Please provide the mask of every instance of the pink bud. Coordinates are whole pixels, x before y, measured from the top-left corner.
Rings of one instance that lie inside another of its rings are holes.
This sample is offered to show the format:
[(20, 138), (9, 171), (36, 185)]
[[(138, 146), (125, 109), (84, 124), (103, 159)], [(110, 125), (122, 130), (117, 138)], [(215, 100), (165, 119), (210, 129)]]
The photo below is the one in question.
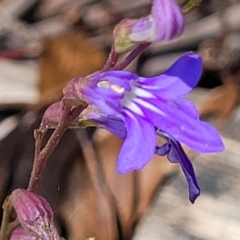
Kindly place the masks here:
[(11, 235), (9, 240), (38, 240), (38, 237), (35, 236), (23, 228), (19, 227), (15, 229), (14, 229)]
[[(71, 106), (78, 106), (86, 103), (84, 103), (85, 100), (82, 95), (81, 92), (82, 87), (83, 87), (90, 82), (90, 78), (86, 76), (87, 77), (81, 77), (75, 78), (69, 81), (65, 87), (63, 89), (64, 100), (65, 98)], [(94, 72), (93, 74), (95, 74)]]
[(14, 208), (18, 218), (19, 222), (25, 229), (33, 232), (34, 234), (42, 239), (48, 240), (49, 239), (56, 240), (60, 239), (57, 232), (53, 222), (53, 213), (51, 208), (48, 202), (44, 198), (37, 195), (30, 191), (22, 189), (17, 189), (12, 192), (10, 198), (11, 202)]
[(55, 128), (59, 122), (61, 118), (63, 112), (62, 109), (62, 102), (56, 102), (48, 107), (45, 112), (42, 118), (41, 124), (41, 128), (47, 128), (47, 129), (51, 128)]

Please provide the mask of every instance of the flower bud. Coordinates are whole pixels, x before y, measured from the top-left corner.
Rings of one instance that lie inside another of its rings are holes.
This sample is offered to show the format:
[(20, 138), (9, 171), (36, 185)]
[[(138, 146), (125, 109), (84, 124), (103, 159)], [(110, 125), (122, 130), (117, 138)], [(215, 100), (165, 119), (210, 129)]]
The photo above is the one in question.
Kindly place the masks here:
[(9, 240), (38, 240), (38, 238), (23, 228), (19, 227), (15, 229), (14, 229), (11, 235)]
[(55, 128), (57, 128), (56, 127), (60, 120), (63, 112), (62, 109), (62, 102), (56, 102), (49, 106), (44, 113), (44, 114), (41, 121), (40, 128), (46, 129)]
[(73, 79), (69, 81), (65, 87), (63, 89), (63, 95), (65, 100), (72, 106), (86, 105), (85, 104), (85, 100), (80, 91), (81, 89), (82, 88), (89, 83), (90, 79), (89, 78), (90, 76), (95, 74), (94, 72), (93, 74), (83, 77), (78, 77)]
[(48, 202), (44, 198), (37, 195), (30, 191), (22, 189), (17, 189), (12, 192), (10, 198), (11, 202), (14, 208), (18, 218), (20, 224), (27, 230), (32, 231), (34, 235), (46, 240), (49, 239), (56, 240), (60, 239), (57, 232), (53, 222), (53, 213), (51, 208)]
[(184, 25), (184, 18), (180, 6), (173, 0), (153, 0), (153, 4), (151, 14), (145, 17), (138, 19), (125, 19), (116, 26), (114, 30), (114, 50), (118, 53), (130, 50), (140, 43), (148, 42), (167, 41), (171, 40), (176, 37), (180, 35), (183, 31)]

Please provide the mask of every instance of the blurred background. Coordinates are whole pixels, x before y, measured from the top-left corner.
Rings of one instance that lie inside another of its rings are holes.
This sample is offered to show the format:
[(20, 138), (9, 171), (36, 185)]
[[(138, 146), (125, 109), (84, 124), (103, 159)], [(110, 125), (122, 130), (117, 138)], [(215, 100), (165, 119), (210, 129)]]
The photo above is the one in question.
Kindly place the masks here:
[[(153, 172), (151, 166), (142, 179), (143, 190), (154, 182), (153, 187), (146, 195), (140, 215), (133, 221), (121, 229), (122, 239), (130, 239), (134, 235), (135, 240), (145, 239), (184, 240), (240, 240), (240, 111), (239, 107), (240, 85), (240, 0), (203, 0), (200, 5), (185, 15), (186, 27), (183, 36), (168, 43), (153, 43), (128, 69), (144, 76), (155, 75), (165, 70), (178, 56), (188, 51), (197, 51), (202, 56), (204, 64), (204, 72), (197, 89), (189, 96), (198, 106), (201, 117), (213, 123), (221, 131), (227, 150), (222, 154), (198, 156), (187, 150), (194, 161), (202, 190), (202, 195), (193, 206), (187, 201), (186, 184), (183, 177), (174, 166), (164, 167), (161, 173)], [(102, 68), (108, 55), (111, 45), (113, 27), (124, 18), (137, 18), (149, 14), (151, 7), (151, 0), (0, 0), (0, 171), (0, 203), (15, 187), (25, 187), (31, 169), (33, 150), (32, 130), (37, 127), (42, 112), (45, 107), (61, 98), (61, 88), (73, 77), (91, 73)], [(64, 236), (72, 236), (68, 239), (86, 239), (87, 234), (79, 233), (78, 218), (71, 217), (80, 211), (79, 202), (74, 209), (65, 206), (71, 200), (65, 199), (55, 203), (59, 196), (57, 190), (64, 175), (64, 163), (59, 168), (54, 180), (47, 178), (47, 172), (55, 171), (54, 165), (47, 170), (45, 184), (51, 183), (57, 194), (51, 196), (51, 187), (46, 192), (42, 183), (39, 191), (54, 205), (58, 215), (58, 223)], [(74, 178), (69, 175), (63, 189), (70, 187), (71, 191), (65, 190), (75, 199), (82, 193), (75, 190)], [(108, 146), (111, 136), (98, 132), (90, 138), (98, 143)], [(111, 151), (117, 154), (118, 142), (111, 148), (101, 149), (99, 154)], [(21, 161), (13, 153), (13, 147), (21, 157)], [(66, 154), (68, 159), (74, 150), (71, 148)], [(72, 170), (73, 162), (69, 168), (74, 177), (77, 173)], [(111, 188), (119, 185), (118, 178)], [(151, 176), (159, 175), (155, 181)], [(55, 160), (60, 155), (55, 154)], [(29, 153), (28, 148), (32, 149)]]

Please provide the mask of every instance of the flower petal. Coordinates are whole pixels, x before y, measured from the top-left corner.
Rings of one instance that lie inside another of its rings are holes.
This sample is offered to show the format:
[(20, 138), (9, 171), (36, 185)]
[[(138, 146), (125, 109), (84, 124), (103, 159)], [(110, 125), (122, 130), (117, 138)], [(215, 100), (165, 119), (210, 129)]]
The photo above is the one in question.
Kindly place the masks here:
[(153, 3), (151, 14), (153, 18), (156, 25), (155, 36), (156, 34), (154, 41), (168, 41), (178, 36), (183, 32), (184, 26), (184, 19), (182, 11), (180, 7), (176, 2), (175, 0), (154, 0)]
[(21, 227), (18, 227), (16, 228), (12, 231), (11, 236), (9, 240), (38, 240), (39, 238), (34, 235), (29, 231), (28, 231), (25, 229)]
[(125, 139), (126, 135), (126, 128), (124, 123), (122, 120), (122, 119), (114, 117), (114, 116), (99, 114), (93, 113), (89, 113), (87, 116), (87, 118), (96, 121), (98, 127), (104, 128), (105, 129), (121, 139)]
[(127, 131), (127, 135), (122, 147), (118, 158), (117, 167), (118, 173), (125, 174), (133, 170), (138, 170), (142, 168), (150, 161), (154, 154), (156, 142), (155, 130), (151, 123), (148, 122), (142, 118), (136, 116), (129, 112), (128, 111), (124, 117), (125, 122)]
[(105, 72), (97, 74), (90, 78), (93, 80), (87, 85), (80, 90), (82, 95), (84, 96), (85, 100), (94, 105), (98, 108), (103, 112), (107, 114), (113, 115), (117, 113), (123, 111), (121, 106), (120, 101), (124, 96), (125, 91), (130, 91), (131, 89), (130, 81), (139, 79), (137, 75), (127, 71), (108, 71), (110, 72)]
[(116, 97), (115, 100), (110, 96), (109, 96), (102, 94), (101, 90), (97, 89), (97, 87), (95, 88), (88, 86), (86, 87), (84, 87), (81, 92), (87, 102), (93, 105), (94, 105), (103, 112), (107, 114), (114, 115), (120, 111), (121, 111), (121, 107), (122, 108), (118, 99)]
[(171, 148), (171, 144), (167, 143), (166, 143), (161, 146), (156, 146), (155, 150), (155, 154), (159, 155), (160, 156), (164, 156), (169, 153), (169, 152)]
[(187, 99), (178, 99), (173, 101), (173, 105), (174, 103), (178, 108), (179, 109), (188, 115), (195, 119), (199, 119), (199, 115), (198, 110), (193, 102)]
[(191, 53), (189, 53), (182, 56), (164, 73), (160, 75), (154, 77), (148, 78), (140, 78), (140, 82), (142, 83), (142, 88), (150, 91), (156, 95), (162, 98), (167, 99), (175, 99), (183, 96), (187, 94), (195, 87), (199, 80), (202, 73), (203, 66), (202, 61), (199, 55)]
[[(169, 104), (161, 99), (148, 99), (148, 103), (155, 107), (153, 108), (142, 108), (147, 119), (152, 122), (154, 126), (165, 132), (171, 137), (193, 149), (200, 152), (221, 152), (224, 148), (220, 135), (215, 128), (208, 124), (202, 121), (193, 118), (177, 108), (174, 104)], [(160, 109), (158, 111), (154, 109)]]
[(191, 163), (186, 154), (179, 143), (178, 142), (171, 139), (168, 139), (168, 140), (171, 145), (170, 151), (169, 152), (167, 156), (170, 162), (175, 163), (179, 163), (185, 176), (188, 183), (189, 191), (189, 200), (193, 203), (200, 194), (200, 188), (198, 184), (192, 163)]

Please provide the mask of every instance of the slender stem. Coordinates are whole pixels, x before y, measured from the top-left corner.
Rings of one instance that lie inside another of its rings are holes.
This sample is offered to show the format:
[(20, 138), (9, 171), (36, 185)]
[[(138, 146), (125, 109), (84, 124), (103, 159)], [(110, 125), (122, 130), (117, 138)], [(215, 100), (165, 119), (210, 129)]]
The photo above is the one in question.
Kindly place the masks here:
[(119, 56), (119, 54), (115, 52), (114, 47), (113, 49), (113, 45), (112, 45), (110, 53), (106, 63), (105, 64), (102, 70), (103, 71), (109, 70), (109, 69), (113, 68), (116, 64), (118, 60)]
[(28, 190), (35, 192), (37, 186), (43, 170), (47, 160), (53, 151), (60, 140), (60, 139), (66, 130), (66, 128), (67, 128), (65, 124), (61, 125), (59, 125), (55, 130), (51, 136), (43, 150), (40, 152), (39, 156), (34, 162), (33, 168), (30, 179), (28, 187)]
[(36, 191), (37, 186), (47, 160), (50, 156), (54, 150), (63, 135), (67, 129), (70, 123), (83, 111), (86, 106), (87, 105), (83, 105), (73, 108), (75, 109), (71, 109), (64, 101), (63, 104), (63, 114), (59, 123), (43, 149), (39, 152), (39, 147), (41, 140), (38, 140), (38, 142), (36, 145), (36, 158), (34, 161), (33, 169), (31, 175), (28, 187), (28, 190), (32, 191)]
[(151, 43), (145, 43), (141, 44), (135, 49), (123, 60), (119, 63), (115, 65), (115, 66), (110, 69), (112, 70), (122, 70), (126, 68), (134, 59), (138, 56), (148, 47), (149, 47)]
[(35, 150), (34, 159), (37, 159), (39, 154), (40, 154), (41, 149), (41, 145), (43, 138), (45, 134), (45, 131), (42, 131), (38, 129), (36, 129), (34, 130), (35, 146)]
[(47, 130), (45, 129), (43, 130), (37, 129), (34, 130), (35, 146), (34, 161), (35, 162), (38, 158), (41, 151), (41, 149), (43, 138), (45, 135)]

